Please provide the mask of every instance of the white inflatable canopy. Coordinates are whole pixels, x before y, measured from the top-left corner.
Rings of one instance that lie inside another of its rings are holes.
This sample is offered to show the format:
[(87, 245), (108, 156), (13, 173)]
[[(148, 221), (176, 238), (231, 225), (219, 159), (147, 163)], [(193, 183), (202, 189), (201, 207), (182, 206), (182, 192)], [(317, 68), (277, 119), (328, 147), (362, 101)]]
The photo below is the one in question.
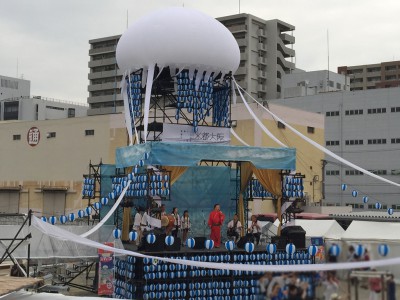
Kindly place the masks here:
[(215, 19), (201, 12), (191, 9), (179, 7), (174, 7), (156, 11), (137, 20), (124, 32), (119, 41), (116, 51), (116, 57), (119, 68), (123, 71), (134, 71), (142, 68), (147, 69), (150, 65), (155, 64), (162, 68), (168, 66), (180, 69), (196, 69), (200, 71), (221, 72), (225, 74), (236, 71), (240, 62), (240, 52), (236, 40), (227, 28)]

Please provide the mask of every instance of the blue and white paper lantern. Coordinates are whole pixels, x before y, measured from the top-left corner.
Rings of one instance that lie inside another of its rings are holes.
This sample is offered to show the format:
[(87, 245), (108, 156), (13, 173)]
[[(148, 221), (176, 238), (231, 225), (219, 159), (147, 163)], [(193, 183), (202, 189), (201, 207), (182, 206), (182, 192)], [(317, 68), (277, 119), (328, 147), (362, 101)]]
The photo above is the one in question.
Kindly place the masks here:
[(286, 245), (286, 253), (289, 255), (291, 255), (295, 253), (296, 249), (295, 245), (292, 243), (290, 243)]
[(51, 216), (49, 219), (50, 224), (55, 225), (57, 222), (57, 218), (55, 216)]
[(363, 245), (359, 244), (358, 243), (355, 247), (355, 255), (357, 255), (359, 257), (363, 257), (365, 252), (365, 247)]
[(389, 215), (393, 215), (394, 211), (394, 209), (393, 208), (389, 208), (387, 211), (387, 212)]
[(44, 216), (42, 216), (41, 219), (43, 222), (47, 222), (47, 218)]
[(75, 214), (74, 213), (70, 213), (68, 217), (69, 221), (72, 222), (75, 220)]
[(121, 235), (121, 230), (117, 228), (116, 227), (113, 231), (113, 237), (116, 239), (120, 239)]
[(205, 241), (205, 248), (209, 250), (213, 249), (214, 247), (214, 241), (210, 239), (209, 239)]
[(174, 237), (172, 236), (166, 236), (165, 239), (165, 244), (168, 246), (170, 246), (174, 244)]
[(266, 251), (270, 254), (275, 254), (277, 249), (277, 248), (276, 244), (275, 244), (269, 243), (271, 244), (267, 244), (266, 249)]
[(341, 186), (341, 190), (344, 191), (347, 189), (347, 184), (342, 184)]
[(79, 218), (83, 218), (85, 215), (84, 211), (83, 210), (79, 210), (78, 212), (78, 216)]
[(378, 247), (378, 251), (379, 255), (383, 256), (384, 257), (388, 255), (389, 254), (389, 250), (390, 250), (388, 245), (386, 244), (379, 244)]
[(228, 251), (232, 251), (234, 249), (235, 245), (236, 244), (232, 241), (228, 241), (226, 242), (225, 243), (225, 247)]
[(101, 203), (99, 202), (95, 202), (94, 204), (94, 208), (97, 210), (99, 210), (101, 207)]
[(376, 203), (375, 204), (375, 208), (377, 209), (381, 209), (382, 208), (382, 204), (378, 202)]
[(310, 245), (308, 248), (308, 254), (311, 256), (315, 256), (317, 254), (318, 248), (316, 245)]
[(368, 196), (363, 196), (363, 202), (364, 204), (368, 203), (369, 199)]
[(86, 207), (85, 211), (87, 215), (90, 215), (92, 211), (92, 209), (89, 205), (88, 207)]
[(358, 191), (354, 190), (352, 192), (352, 196), (355, 197), (359, 196), (358, 195)]
[(144, 155), (144, 159), (147, 160), (149, 159), (150, 155), (150, 153), (146, 152)]
[(104, 205), (108, 205), (109, 200), (108, 199), (107, 197), (102, 197), (101, 200), (101, 204)]
[(152, 233), (151, 233), (146, 236), (146, 240), (148, 244), (154, 244), (156, 240), (156, 236)]
[(136, 241), (138, 237), (138, 233), (135, 231), (131, 231), (129, 234), (129, 240), (132, 241)]
[(139, 160), (139, 166), (142, 167), (144, 166), (144, 160)]
[(61, 215), (59, 219), (60, 219), (60, 223), (63, 224), (65, 224), (67, 221), (68, 220), (66, 216), (65, 215)]
[(341, 249), (339, 245), (338, 244), (334, 244), (330, 247), (329, 251), (329, 255), (335, 257), (339, 256), (341, 252)]
[(254, 243), (250, 242), (247, 242), (245, 245), (245, 251), (249, 253), (252, 253), (254, 250)]
[(186, 242), (187, 247), (192, 248), (194, 248), (195, 244), (195, 239), (193, 238), (188, 238)]

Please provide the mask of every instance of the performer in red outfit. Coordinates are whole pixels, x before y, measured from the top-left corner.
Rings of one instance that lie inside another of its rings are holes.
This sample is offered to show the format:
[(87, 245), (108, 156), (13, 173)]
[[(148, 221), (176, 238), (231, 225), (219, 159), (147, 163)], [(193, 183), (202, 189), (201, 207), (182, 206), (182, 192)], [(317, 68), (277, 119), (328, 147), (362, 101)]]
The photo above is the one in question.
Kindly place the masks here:
[(215, 245), (216, 248), (220, 247), (221, 239), (221, 227), (223, 223), (225, 218), (224, 214), (220, 211), (220, 207), (219, 203), (214, 205), (214, 210), (210, 213), (208, 222), (208, 226), (209, 226), (211, 230), (210, 239), (214, 241)]

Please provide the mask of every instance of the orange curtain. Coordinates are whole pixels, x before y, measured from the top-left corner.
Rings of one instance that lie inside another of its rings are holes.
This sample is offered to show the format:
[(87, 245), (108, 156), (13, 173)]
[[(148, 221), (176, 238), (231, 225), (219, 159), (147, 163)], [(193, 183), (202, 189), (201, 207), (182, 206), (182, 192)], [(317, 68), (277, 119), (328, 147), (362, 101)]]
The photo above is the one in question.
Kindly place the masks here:
[(126, 241), (129, 240), (129, 228), (131, 220), (131, 208), (129, 207), (130, 208), (125, 207), (123, 210), (123, 219), (122, 228), (121, 239), (122, 241)]
[(189, 167), (171, 166), (163, 166), (163, 169), (170, 172), (170, 179), (171, 187), (180, 177), (188, 168)]
[(253, 173), (252, 168), (253, 170), (253, 166), (251, 163), (247, 162), (243, 162), (240, 166), (240, 174), (241, 178), (240, 189), (238, 207), (238, 213), (239, 219), (242, 225), (242, 237), (244, 234), (244, 229), (246, 224), (244, 224), (245, 220), (244, 199), (244, 193), (249, 181), (251, 178)]
[(277, 215), (280, 222), (278, 229), (278, 235), (280, 235), (282, 217), (281, 215), (282, 195), (281, 172), (280, 170), (264, 170), (256, 169), (253, 165), (253, 171), (258, 180), (264, 188), (277, 197)]

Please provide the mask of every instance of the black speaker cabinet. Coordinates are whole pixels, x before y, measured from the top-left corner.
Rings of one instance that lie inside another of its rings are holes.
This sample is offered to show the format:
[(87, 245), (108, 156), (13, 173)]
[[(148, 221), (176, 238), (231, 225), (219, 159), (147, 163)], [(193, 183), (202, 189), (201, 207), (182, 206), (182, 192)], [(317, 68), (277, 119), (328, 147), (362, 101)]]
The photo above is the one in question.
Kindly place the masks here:
[(193, 249), (205, 249), (205, 244), (206, 238), (204, 237), (197, 237), (193, 238), (195, 239), (195, 245)]
[(287, 243), (293, 243), (297, 249), (303, 249), (305, 248), (306, 232), (301, 226), (289, 226), (282, 229), (281, 236), (285, 236), (287, 239)]
[(275, 236), (271, 237), (271, 243), (272, 243), (277, 245), (277, 250), (285, 250), (287, 242), (287, 237), (285, 236)]
[(248, 242), (250, 242), (254, 243), (254, 237), (252, 236), (247, 235), (245, 236), (240, 238), (238, 242), (237, 243), (237, 248), (243, 249), (245, 248), (245, 244)]
[(165, 251), (180, 251), (181, 247), (181, 238), (178, 237), (174, 239), (174, 244), (169, 246), (170, 245), (165, 245)]
[(153, 244), (149, 244), (146, 239), (147, 235), (143, 236), (142, 241), (142, 248), (140, 249), (141, 251), (152, 252), (161, 252), (165, 250), (165, 240), (166, 234), (156, 234), (156, 240)]

